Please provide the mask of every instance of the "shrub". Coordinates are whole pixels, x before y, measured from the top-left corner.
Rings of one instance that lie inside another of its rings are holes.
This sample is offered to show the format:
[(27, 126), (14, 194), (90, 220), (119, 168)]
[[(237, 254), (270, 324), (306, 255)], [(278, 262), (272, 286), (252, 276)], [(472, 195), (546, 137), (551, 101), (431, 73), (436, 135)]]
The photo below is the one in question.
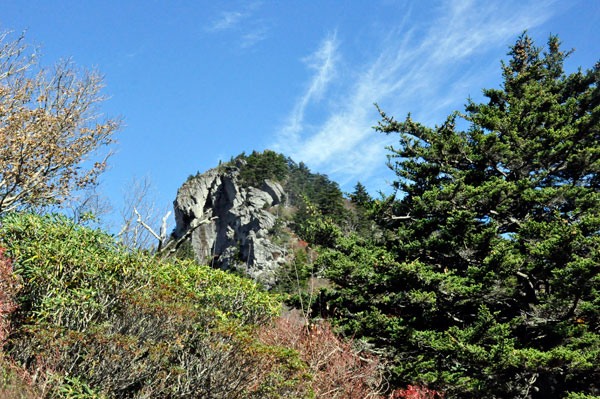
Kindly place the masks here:
[(10, 314), (14, 312), (17, 308), (16, 298), (19, 288), (19, 284), (17, 279), (13, 272), (11, 259), (5, 256), (5, 248), (0, 246), (0, 349), (2, 349), (10, 331)]
[(394, 391), (390, 396), (389, 399), (443, 399), (444, 395), (437, 391), (429, 389), (425, 387), (413, 385), (409, 385), (406, 389)]
[[(123, 249), (108, 234), (77, 225), (60, 216), (21, 215), (4, 216), (0, 228), (0, 239), (14, 261), (14, 271), (24, 281), (19, 300), (20, 310), (11, 314), (14, 331), (7, 341), (6, 347), (17, 362), (27, 365), (30, 374), (39, 367), (39, 360), (51, 359), (56, 382), (48, 393), (47, 397), (110, 398), (239, 398), (252, 396), (257, 390), (276, 392), (283, 390), (278, 385), (290, 385), (290, 375), (302, 366), (293, 352), (268, 347), (253, 339), (255, 328), (279, 313), (277, 298), (259, 290), (254, 282), (187, 261), (160, 261), (148, 255)], [(260, 372), (266, 359), (270, 359), (270, 373)]]
[(18, 309), (17, 300), (17, 296), (21, 286), (18, 278), (13, 272), (11, 259), (5, 256), (6, 249), (0, 246), (0, 399), (32, 399), (40, 397), (43, 393), (49, 381), (46, 370), (38, 369), (34, 375), (27, 372), (27, 370), (15, 364), (9, 356), (2, 351), (9, 336), (12, 330), (10, 319), (14, 312)]
[(20, 370), (2, 354), (0, 354), (0, 399), (34, 399), (39, 396), (35, 389), (31, 387), (27, 380), (22, 375), (24, 370)]
[(326, 322), (308, 324), (299, 317), (278, 317), (280, 309), (277, 297), (259, 290), (253, 281), (184, 260), (161, 261), (146, 254), (121, 248), (108, 234), (78, 225), (62, 216), (15, 215), (4, 216), (0, 225), (0, 242), (14, 262), (0, 256), (0, 279), (3, 309), (12, 309), (2, 314), (2, 327), (12, 325), (11, 335), (4, 334), (6, 345), (0, 355), (3, 383), (0, 387), (0, 396), (28, 399), (33, 397), (94, 399), (113, 398), (341, 398), (383, 398), (384, 381), (381, 364), (376, 358), (353, 350), (353, 342), (339, 339)]
[(327, 322), (309, 323), (303, 318), (289, 315), (277, 319), (274, 324), (265, 327), (260, 331), (259, 340), (268, 345), (280, 345), (287, 348), (291, 348), (298, 352), (298, 356), (306, 365), (306, 370), (311, 374), (310, 389), (316, 398), (325, 398), (332, 399), (336, 398), (353, 399), (381, 398), (384, 386), (384, 381), (381, 364), (376, 357), (357, 352), (354, 348), (352, 340), (344, 340), (338, 337)]

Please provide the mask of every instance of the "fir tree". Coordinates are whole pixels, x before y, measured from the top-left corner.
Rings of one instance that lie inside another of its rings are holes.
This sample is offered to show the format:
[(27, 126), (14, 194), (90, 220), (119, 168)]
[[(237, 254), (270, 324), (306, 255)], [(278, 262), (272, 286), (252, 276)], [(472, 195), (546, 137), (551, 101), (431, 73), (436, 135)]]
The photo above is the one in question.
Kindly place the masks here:
[[(319, 260), (337, 286), (337, 291), (327, 293), (320, 299), (329, 303), (329, 312), (350, 330), (388, 348), (394, 357), (396, 384), (424, 382), (446, 391), (451, 398), (558, 398), (600, 394), (600, 93), (600, 62), (593, 69), (565, 75), (562, 64), (569, 53), (561, 50), (557, 37), (550, 37), (545, 53), (524, 33), (510, 50), (510, 60), (502, 65), (504, 83), (501, 88), (484, 90), (487, 103), (468, 101), (465, 114), (454, 113), (441, 125), (431, 129), (410, 119), (399, 122), (381, 112), (380, 132), (399, 135), (399, 146), (390, 148), (389, 164), (399, 177), (393, 186), (403, 194), (384, 211), (389, 231), (387, 248), (366, 248), (345, 238)], [(471, 125), (466, 132), (457, 129), (457, 118), (463, 118)]]
[(359, 206), (364, 207), (368, 204), (372, 202), (372, 199), (368, 193), (365, 186), (358, 181), (354, 188), (354, 192), (349, 195), (351, 201)]

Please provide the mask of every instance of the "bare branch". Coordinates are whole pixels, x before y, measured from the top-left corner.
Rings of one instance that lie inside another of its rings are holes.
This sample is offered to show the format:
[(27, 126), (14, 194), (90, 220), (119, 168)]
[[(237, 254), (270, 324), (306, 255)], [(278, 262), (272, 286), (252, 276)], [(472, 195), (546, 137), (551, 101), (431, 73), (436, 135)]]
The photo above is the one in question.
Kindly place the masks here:
[(159, 250), (157, 250), (161, 256), (166, 257), (174, 254), (183, 242), (190, 238), (193, 231), (202, 225), (210, 223), (219, 218), (215, 216), (215, 217), (203, 219), (191, 225), (189, 229), (177, 240), (173, 240), (169, 241)]
[[(126, 246), (133, 248), (149, 248), (154, 246), (154, 240), (159, 236), (166, 235), (166, 226), (160, 229), (159, 226), (160, 215), (153, 201), (154, 191), (150, 178), (147, 176), (141, 179), (132, 178), (124, 191), (124, 197), (123, 206), (121, 210), (122, 226), (118, 236), (119, 240)], [(143, 221), (150, 229), (142, 227), (138, 220)], [(167, 224), (165, 220), (162, 224)]]
[[(162, 240), (161, 236), (155, 232), (152, 228), (143, 221), (142, 217), (136, 208), (134, 208), (134, 212), (137, 216), (137, 223), (141, 225), (143, 227), (156, 238), (159, 242), (159, 244)], [(165, 219), (169, 216), (170, 212), (165, 217)]]

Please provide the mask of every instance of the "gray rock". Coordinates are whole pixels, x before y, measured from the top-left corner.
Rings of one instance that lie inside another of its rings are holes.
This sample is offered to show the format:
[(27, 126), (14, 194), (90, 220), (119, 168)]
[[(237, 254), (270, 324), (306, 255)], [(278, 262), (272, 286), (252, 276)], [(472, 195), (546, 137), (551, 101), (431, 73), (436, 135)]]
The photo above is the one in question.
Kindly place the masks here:
[(285, 193), (282, 186), (278, 183), (267, 180), (266, 179), (261, 188), (261, 189), (269, 194), (273, 200), (273, 205), (276, 205), (282, 202), (285, 197)]
[[(286, 262), (285, 249), (270, 241), (269, 233), (278, 218), (267, 210), (277, 206), (283, 206), (285, 195), (283, 187), (277, 182), (265, 181), (260, 188), (254, 187), (245, 188), (238, 183), (239, 165), (209, 170), (203, 174), (187, 181), (178, 191), (174, 206), (176, 225), (173, 235), (176, 240), (193, 228), (190, 241), (198, 262), (225, 269), (241, 270), (267, 287), (274, 285), (276, 270)], [(208, 218), (216, 218), (210, 223), (196, 227), (200, 221)]]

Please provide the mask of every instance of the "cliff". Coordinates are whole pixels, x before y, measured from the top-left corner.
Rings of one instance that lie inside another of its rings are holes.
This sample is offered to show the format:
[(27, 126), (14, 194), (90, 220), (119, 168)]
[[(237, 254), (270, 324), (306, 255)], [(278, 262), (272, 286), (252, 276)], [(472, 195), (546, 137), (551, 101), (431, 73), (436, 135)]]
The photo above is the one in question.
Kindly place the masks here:
[[(241, 271), (270, 288), (275, 282), (276, 270), (286, 262), (286, 249), (274, 243), (269, 233), (275, 225), (279, 209), (284, 206), (286, 194), (280, 183), (270, 180), (264, 180), (258, 187), (242, 185), (240, 181), (240, 169), (245, 165), (242, 159), (235, 163), (210, 170), (200, 175), (190, 178), (178, 191), (174, 204), (176, 226), (173, 235), (176, 240), (182, 237), (192, 229), (189, 241), (198, 262), (227, 270)], [(212, 219), (211, 223), (198, 226), (198, 222), (207, 218)]]

